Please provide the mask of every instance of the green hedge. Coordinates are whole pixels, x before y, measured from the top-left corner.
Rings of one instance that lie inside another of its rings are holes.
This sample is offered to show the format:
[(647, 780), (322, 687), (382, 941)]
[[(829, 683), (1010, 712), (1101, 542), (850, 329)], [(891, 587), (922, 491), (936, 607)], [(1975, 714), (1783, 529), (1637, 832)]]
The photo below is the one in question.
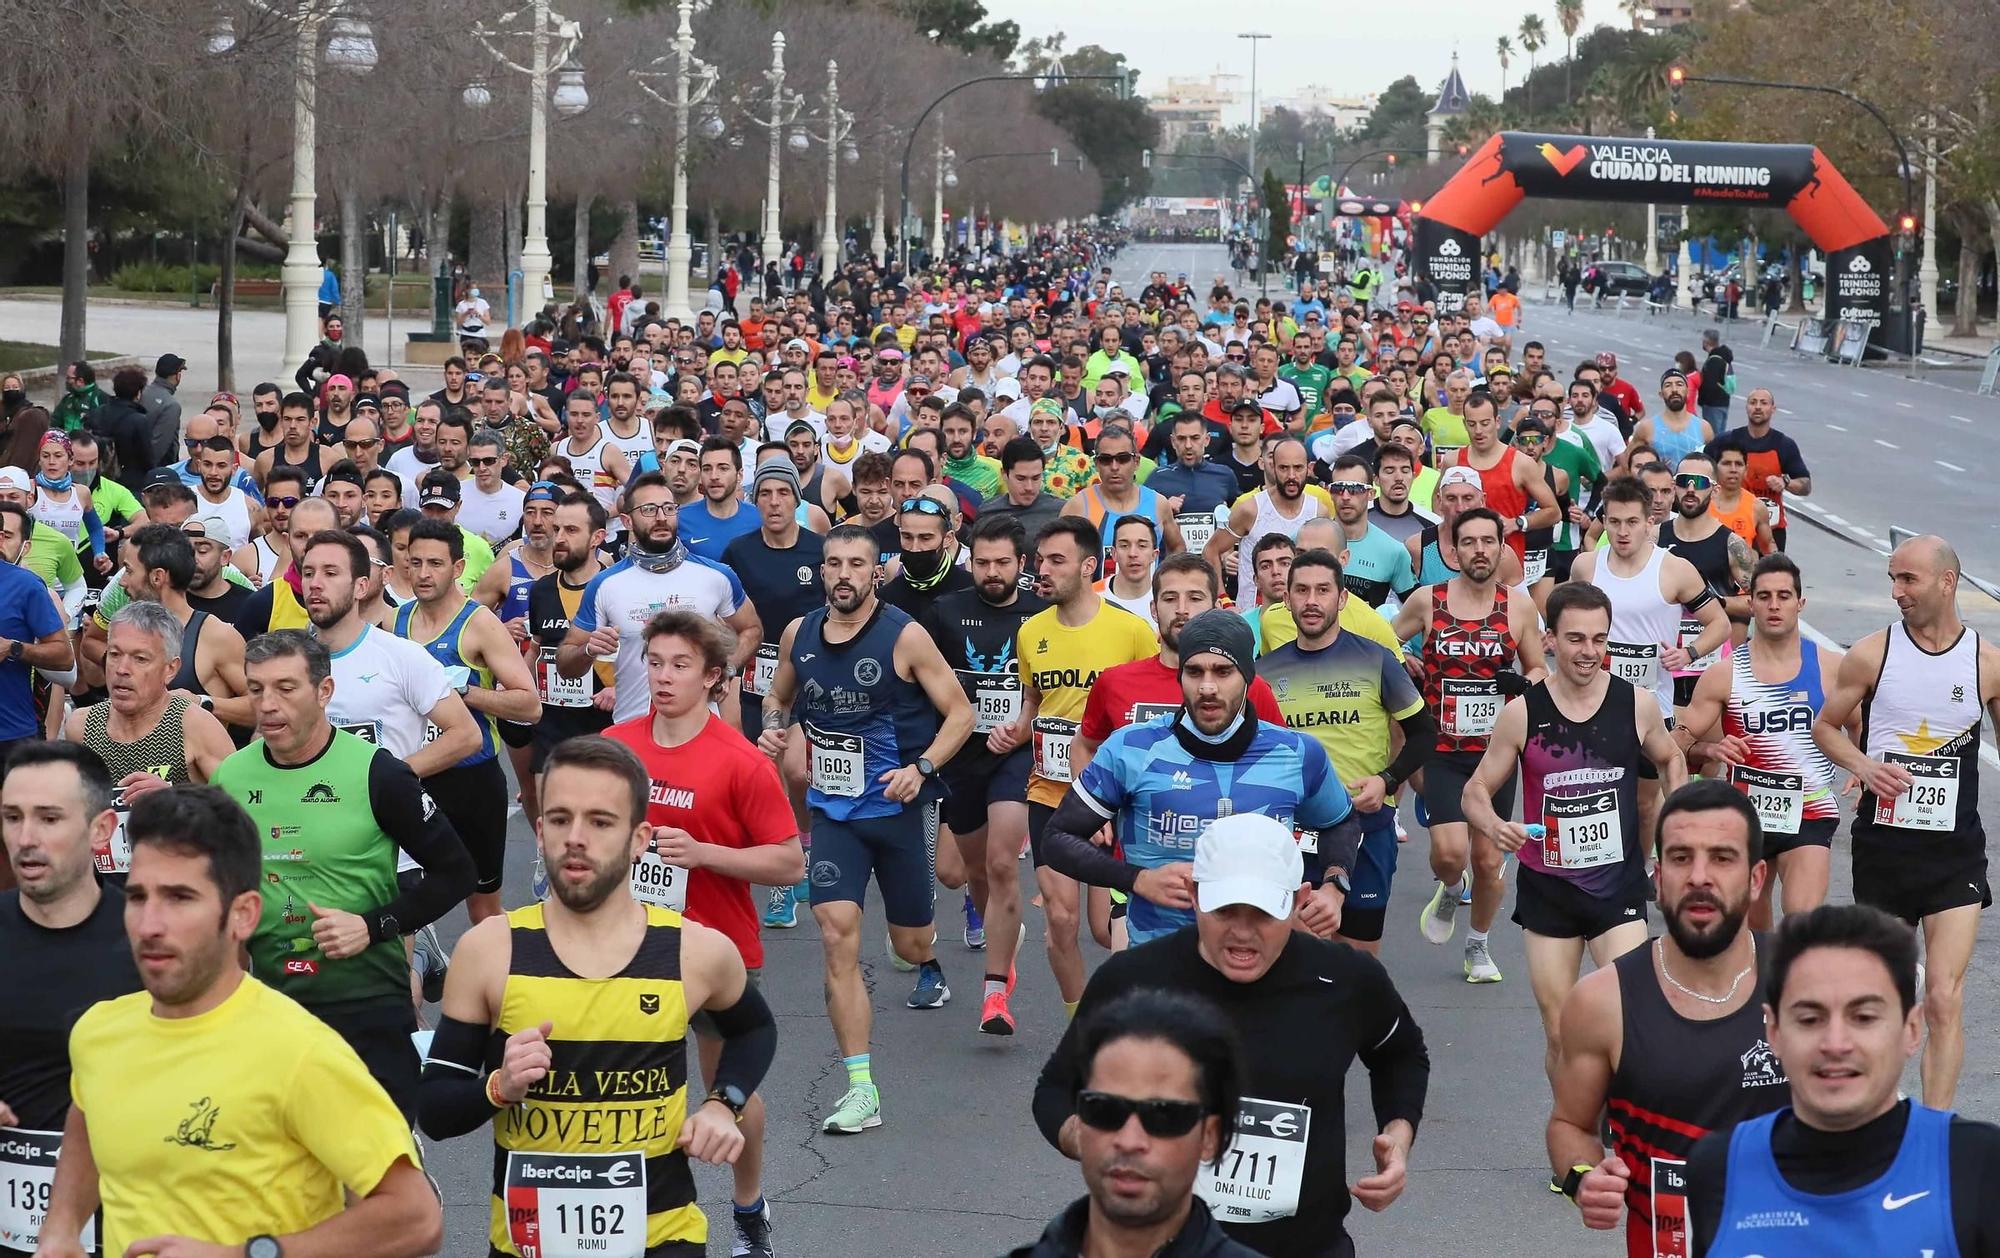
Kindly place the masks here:
[[(131, 292), (187, 293), (195, 289), (207, 294), (220, 279), (220, 266), (212, 264), (195, 264), (192, 286), (190, 280), (190, 269), (187, 265), (149, 262), (133, 262), (117, 268), (110, 277), (113, 288)], [(238, 264), (237, 278), (277, 278), (280, 270), (279, 266)]]

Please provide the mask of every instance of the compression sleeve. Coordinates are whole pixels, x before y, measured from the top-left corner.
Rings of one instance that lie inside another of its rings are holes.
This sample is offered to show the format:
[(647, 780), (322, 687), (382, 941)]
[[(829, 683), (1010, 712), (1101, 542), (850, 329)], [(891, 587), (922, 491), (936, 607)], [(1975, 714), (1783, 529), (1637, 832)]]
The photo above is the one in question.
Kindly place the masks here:
[(1357, 989), (1366, 989), (1367, 996), (1356, 1004), (1357, 1054), (1369, 1072), (1371, 1099), (1378, 1130), (1399, 1119), (1409, 1122), (1414, 1132), (1421, 1124), (1431, 1067), (1422, 1031), (1379, 961), (1355, 952), (1352, 963), (1364, 971)]
[(94, 505), (83, 513), (83, 525), (93, 554), (99, 556), (105, 555), (105, 537), (102, 521)]
[(1436, 725), (1427, 708), (1419, 708), (1417, 712), (1397, 722), (1404, 733), (1404, 746), (1386, 770), (1391, 780), (1399, 786), (1407, 781), (1422, 768), (1435, 743)]
[(1096, 809), (1073, 785), (1060, 802), (1044, 829), (1040, 857), (1050, 868), (1088, 885), (1106, 887), (1131, 895), (1139, 870), (1094, 843), (1091, 838), (1110, 818)]
[(413, 885), (368, 917), (371, 943), (387, 936), (382, 919), (394, 916), (396, 933), (409, 934), (438, 919), (473, 892), (476, 875), (471, 855), (447, 818), (406, 763), (395, 758), (386, 748), (378, 748), (369, 766), (369, 796), (377, 824), (394, 843), (422, 866), (424, 874)]
[(433, 1035), (429, 1053), (423, 1065), (416, 1098), (419, 1123), (424, 1133), (435, 1139), (446, 1139), (472, 1132), (488, 1122), (496, 1111), (486, 1093), (484, 1064), (498, 1031), (443, 1016)]
[(775, 1058), (777, 1046), (777, 1030), (772, 1012), (758, 988), (750, 983), (735, 1004), (724, 1009), (711, 1009), (706, 1011), (724, 1038), (714, 1079), (709, 1082), (712, 1089), (732, 1084), (746, 1096), (756, 1091)]

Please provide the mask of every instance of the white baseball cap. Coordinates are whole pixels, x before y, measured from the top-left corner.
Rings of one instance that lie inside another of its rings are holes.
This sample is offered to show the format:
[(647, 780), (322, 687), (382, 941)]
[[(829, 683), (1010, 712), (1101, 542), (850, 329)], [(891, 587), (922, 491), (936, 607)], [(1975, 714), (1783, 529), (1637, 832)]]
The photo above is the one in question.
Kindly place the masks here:
[(1197, 893), (1197, 906), (1201, 912), (1215, 912), (1233, 904), (1248, 904), (1279, 920), (1290, 918), (1295, 892), (1304, 880), (1304, 866), (1295, 835), (1283, 823), (1262, 814), (1243, 813), (1217, 819), (1197, 838), (1192, 874)]
[(234, 549), (237, 544), (231, 524), (221, 515), (207, 515), (191, 518), (182, 525), (182, 532), (205, 539), (217, 541), (226, 548)]
[(1017, 400), (1022, 396), (1020, 383), (1014, 377), (1006, 377), (996, 383), (993, 390), (993, 397)]
[(0, 487), (26, 493), (33, 492), (33, 485), (26, 471), (17, 467), (8, 466), (0, 469)]

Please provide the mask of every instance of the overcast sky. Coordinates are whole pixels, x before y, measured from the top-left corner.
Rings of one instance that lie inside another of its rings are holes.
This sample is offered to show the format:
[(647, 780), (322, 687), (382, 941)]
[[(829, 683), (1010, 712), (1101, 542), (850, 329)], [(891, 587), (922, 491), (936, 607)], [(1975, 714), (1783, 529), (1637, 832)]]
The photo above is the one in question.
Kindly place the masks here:
[[(991, 18), (1018, 21), (1023, 40), (1063, 31), (1071, 49), (1093, 43), (1121, 53), (1142, 72), (1141, 92), (1162, 92), (1169, 77), (1206, 76), (1217, 71), (1238, 73), (1248, 95), (1251, 42), (1234, 38), (1238, 32), (1261, 31), (1273, 37), (1257, 43), (1259, 97), (1283, 97), (1311, 83), (1326, 84), (1352, 96), (1378, 91), (1409, 73), (1428, 89), (1443, 81), (1455, 46), (1470, 90), (1498, 96), (1501, 73), (1494, 50), (1499, 35), (1512, 35), (1531, 6), (1528, 0), (1409, 0), (1387, 5), (1332, 5), (1323, 0), (1230, 0), (1220, 5), (1204, 0), (984, 0)], [(1585, 0), (1585, 20), (1579, 34), (1601, 24), (1629, 23), (1614, 0)], [(1554, 43), (1537, 54), (1540, 63), (1561, 59), (1563, 43), (1551, 3), (1538, 5)], [(1518, 50), (1508, 72), (1509, 84), (1518, 82), (1527, 60)], [(1247, 98), (1231, 122), (1248, 119)]]

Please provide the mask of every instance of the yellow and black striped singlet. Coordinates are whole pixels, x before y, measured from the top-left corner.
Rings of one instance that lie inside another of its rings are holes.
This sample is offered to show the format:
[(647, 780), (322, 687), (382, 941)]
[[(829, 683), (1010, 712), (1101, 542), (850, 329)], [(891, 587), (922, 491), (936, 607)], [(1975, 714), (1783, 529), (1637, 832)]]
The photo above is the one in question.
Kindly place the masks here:
[(552, 1069), (521, 1104), (495, 1114), (490, 1242), (495, 1253), (534, 1258), (599, 1255), (603, 1258), (647, 1258), (704, 1252), (707, 1230), (686, 1156), (675, 1144), (688, 1111), (687, 1004), (681, 977), (681, 914), (648, 905), (647, 928), (638, 952), (620, 973), (605, 979), (580, 978), (559, 960), (547, 932), (542, 903), (509, 912), (512, 958), (488, 1065), (496, 1070), (503, 1039), (521, 1030), (551, 1022)]

